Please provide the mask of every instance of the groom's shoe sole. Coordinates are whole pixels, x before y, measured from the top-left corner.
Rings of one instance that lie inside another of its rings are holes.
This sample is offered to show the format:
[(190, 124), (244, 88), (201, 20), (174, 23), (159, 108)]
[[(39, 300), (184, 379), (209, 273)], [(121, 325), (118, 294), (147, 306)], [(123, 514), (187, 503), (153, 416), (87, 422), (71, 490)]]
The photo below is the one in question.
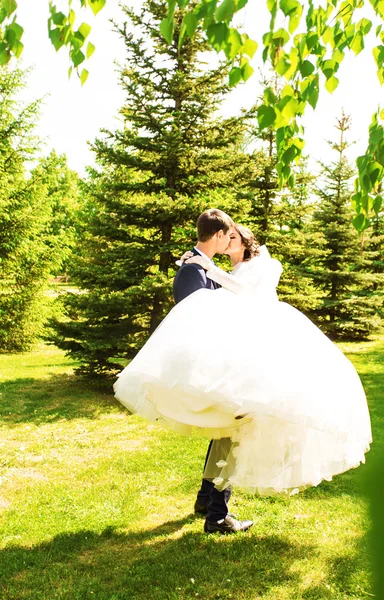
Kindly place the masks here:
[(239, 521), (227, 515), (222, 523), (215, 522), (211, 523), (206, 520), (204, 526), (204, 532), (209, 533), (216, 533), (216, 532), (224, 534), (236, 533), (240, 531), (247, 531), (253, 524), (252, 520)]

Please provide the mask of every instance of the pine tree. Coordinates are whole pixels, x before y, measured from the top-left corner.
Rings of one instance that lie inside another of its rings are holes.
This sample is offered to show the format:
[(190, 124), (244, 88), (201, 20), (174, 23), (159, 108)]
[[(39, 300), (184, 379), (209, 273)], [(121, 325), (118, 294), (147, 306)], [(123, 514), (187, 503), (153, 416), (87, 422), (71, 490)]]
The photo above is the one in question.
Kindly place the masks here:
[(66, 155), (58, 155), (53, 149), (47, 157), (40, 159), (38, 165), (32, 172), (32, 179), (44, 186), (50, 209), (50, 218), (44, 233), (46, 244), (51, 248), (51, 275), (61, 275), (65, 280), (70, 270), (71, 257), (77, 240), (82, 233), (80, 227), (81, 213), (83, 206), (79, 177), (77, 173), (68, 167)]
[(350, 128), (350, 118), (344, 114), (337, 121), (336, 128), (339, 132), (339, 140), (335, 142), (328, 142), (337, 155), (337, 159), (328, 165), (322, 164), (322, 174), (323, 184), (316, 189), (321, 201), (319, 209), (315, 214), (314, 225), (323, 232), (325, 239), (324, 249), (327, 254), (317, 262), (319, 269), (315, 276), (315, 281), (324, 294), (322, 306), (316, 310), (314, 314), (323, 330), (333, 339), (365, 339), (378, 325), (378, 320), (371, 302), (365, 292), (369, 283), (363, 268), (360, 251), (361, 242), (357, 233), (352, 224), (351, 196), (353, 192), (351, 182), (354, 172), (346, 157), (346, 150), (350, 145), (345, 136)]
[(316, 204), (310, 192), (315, 179), (309, 172), (304, 158), (295, 169), (295, 187), (283, 194), (276, 210), (276, 231), (269, 244), (272, 254), (282, 262), (283, 269), (278, 290), (280, 300), (285, 301), (308, 315), (321, 304), (322, 293), (316, 286), (314, 280), (316, 269), (316, 262), (324, 255), (323, 246), (324, 238), (322, 232), (312, 227), (313, 214), (316, 208)]
[(42, 188), (32, 179), (28, 179), (24, 163), (35, 156), (39, 148), (39, 144), (34, 134), (34, 130), (39, 111), (39, 101), (24, 105), (18, 100), (18, 94), (26, 83), (27, 74), (17, 69), (0, 68), (0, 348), (5, 351), (18, 351), (28, 349), (40, 331), (41, 321), (41, 293), (47, 273), (48, 259), (47, 249), (39, 237), (47, 222), (47, 206)]
[[(38, 167), (28, 174), (25, 167), (31, 159), (36, 160), (40, 149), (39, 141), (35, 135), (35, 128), (39, 114), (40, 102), (36, 101), (28, 104), (23, 104), (18, 98), (18, 94), (26, 85), (28, 73), (17, 69), (0, 68), (0, 348), (4, 351), (23, 351), (29, 349), (42, 333), (44, 324), (48, 313), (48, 299), (44, 293), (47, 281), (54, 265), (59, 263), (63, 254), (63, 234), (52, 229), (54, 221), (54, 204), (58, 205), (58, 197), (54, 203), (46, 184), (49, 169), (46, 164), (44, 179)], [(49, 176), (52, 177), (55, 167), (51, 163)]]
[(121, 82), (127, 98), (121, 112), (124, 127), (114, 132), (107, 132), (93, 144), (100, 170), (91, 171), (88, 190), (89, 198), (89, 214), (76, 276), (83, 293), (67, 297), (66, 310), (72, 321), (57, 324), (58, 344), (80, 359), (84, 370), (95, 373), (115, 371), (136, 353), (172, 305), (171, 280), (175, 272), (175, 260), (187, 248), (195, 243), (195, 225), (198, 214), (209, 205), (227, 209), (234, 200), (231, 188), (243, 177), (245, 157), (240, 148), (243, 134), (242, 119), (219, 119), (215, 114), (224, 96), (228, 91), (226, 66), (220, 65), (214, 69), (208, 69), (203, 57), (207, 47), (199, 31), (192, 41), (188, 39), (179, 50), (178, 45), (182, 15), (180, 10), (171, 47), (164, 40), (157, 27), (166, 13), (166, 2), (148, 0), (138, 13), (126, 8), (125, 12), (130, 24), (118, 29), (125, 42), (128, 65), (121, 70)]

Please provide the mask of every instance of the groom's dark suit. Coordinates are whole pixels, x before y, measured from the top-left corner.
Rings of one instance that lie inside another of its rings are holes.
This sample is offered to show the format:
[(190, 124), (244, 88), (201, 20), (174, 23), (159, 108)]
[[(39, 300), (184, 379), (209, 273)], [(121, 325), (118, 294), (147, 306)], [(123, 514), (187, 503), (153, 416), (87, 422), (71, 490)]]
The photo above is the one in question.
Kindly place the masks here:
[[(206, 276), (206, 272), (199, 264), (183, 264), (180, 268), (176, 275), (173, 286), (173, 290), (175, 302), (178, 303), (197, 290), (204, 288), (214, 290), (221, 287), (221, 286)], [(228, 488), (223, 491), (218, 491), (210, 480), (203, 479), (202, 484), (197, 496), (197, 503), (207, 507), (207, 521), (214, 522), (225, 518), (228, 512), (228, 507), (227, 503), (232, 491)], [(211, 440), (208, 450), (205, 462), (206, 465), (212, 445)], [(196, 249), (193, 249), (193, 255), (201, 255)]]

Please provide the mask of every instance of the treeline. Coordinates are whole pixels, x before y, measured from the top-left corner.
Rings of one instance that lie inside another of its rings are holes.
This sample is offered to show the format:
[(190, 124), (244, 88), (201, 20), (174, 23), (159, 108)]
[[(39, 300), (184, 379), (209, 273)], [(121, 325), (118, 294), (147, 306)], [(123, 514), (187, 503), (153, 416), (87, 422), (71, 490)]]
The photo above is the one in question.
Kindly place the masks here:
[[(35, 135), (35, 128), (40, 109), (40, 101), (24, 104), (18, 100), (18, 93), (26, 85), (27, 73), (2, 67), (0, 71), (0, 348), (4, 351), (22, 351), (28, 349), (42, 333), (50, 305), (47, 295), (47, 281), (49, 277), (64, 270), (74, 248), (79, 191), (77, 174), (69, 170), (65, 156), (57, 156), (53, 151), (47, 158), (40, 158), (40, 142)], [(34, 169), (26, 170), (33, 163)]]
[[(163, 41), (158, 25), (164, 16), (165, 5), (157, 0), (146, 2), (140, 12), (124, 9), (128, 24), (115, 28), (125, 41), (126, 63), (119, 75), (126, 99), (121, 111), (122, 129), (102, 132), (93, 145), (98, 165), (82, 183), (68, 169), (64, 158), (52, 154), (27, 175), (22, 165), (39, 150), (31, 136), (38, 107), (32, 104), (25, 113), (13, 100), (15, 89), (1, 99), (1, 110), (20, 126), (26, 137), (22, 145), (15, 128), (1, 124), (1, 143), (14, 156), (16, 178), (11, 173), (11, 162), (1, 159), (2, 184), (0, 211), (2, 273), (0, 277), (0, 344), (3, 349), (21, 349), (35, 338), (46, 310), (36, 308), (47, 301), (42, 292), (49, 276), (67, 271), (78, 290), (61, 295), (62, 314), (50, 320), (52, 341), (78, 359), (82, 370), (93, 373), (114, 373), (133, 357), (173, 304), (171, 289), (176, 259), (195, 243), (195, 225), (198, 214), (207, 207), (220, 207), (238, 221), (252, 228), (258, 237), (285, 266), (278, 295), (307, 314), (333, 339), (362, 340), (379, 329), (383, 318), (384, 218), (380, 215), (361, 239), (352, 225), (353, 170), (347, 159), (349, 120), (344, 114), (337, 120), (332, 162), (321, 165), (321, 174), (315, 178), (308, 170), (305, 161), (297, 165), (296, 182), (292, 190), (278, 190), (276, 167), (276, 140), (272, 130), (258, 128), (255, 113), (258, 104), (238, 117), (225, 119), (219, 116), (220, 105), (229, 92), (227, 64), (207, 67), (207, 46), (199, 34), (178, 49), (181, 17), (171, 47)], [(265, 81), (263, 94), (283, 94), (278, 82)], [(3, 73), (4, 78), (16, 77), (14, 73)]]

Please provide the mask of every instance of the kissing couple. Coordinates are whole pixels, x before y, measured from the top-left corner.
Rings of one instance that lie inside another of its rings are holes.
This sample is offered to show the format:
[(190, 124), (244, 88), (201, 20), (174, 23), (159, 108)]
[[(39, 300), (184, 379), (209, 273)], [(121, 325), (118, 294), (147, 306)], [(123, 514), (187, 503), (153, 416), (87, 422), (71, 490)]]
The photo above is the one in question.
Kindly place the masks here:
[[(214, 208), (204, 211), (197, 220), (197, 245), (181, 257), (173, 287), (176, 304), (114, 384), (115, 397), (133, 413), (188, 436), (194, 429), (210, 440), (200, 489), (193, 510), (205, 516), (204, 532), (231, 533), (248, 530), (253, 524), (251, 520), (241, 521), (229, 513), (228, 506), (232, 487), (236, 486), (261, 495), (291, 495), (365, 462), (365, 455), (372, 441), (370, 421), (365, 394), (358, 375), (352, 364), (334, 344), (302, 313), (287, 303), (279, 301), (276, 289), (283, 269), (281, 263), (270, 255), (266, 247), (258, 244), (252, 231), (235, 222), (223, 211)], [(233, 269), (228, 273), (213, 262), (214, 254), (228, 254)]]

